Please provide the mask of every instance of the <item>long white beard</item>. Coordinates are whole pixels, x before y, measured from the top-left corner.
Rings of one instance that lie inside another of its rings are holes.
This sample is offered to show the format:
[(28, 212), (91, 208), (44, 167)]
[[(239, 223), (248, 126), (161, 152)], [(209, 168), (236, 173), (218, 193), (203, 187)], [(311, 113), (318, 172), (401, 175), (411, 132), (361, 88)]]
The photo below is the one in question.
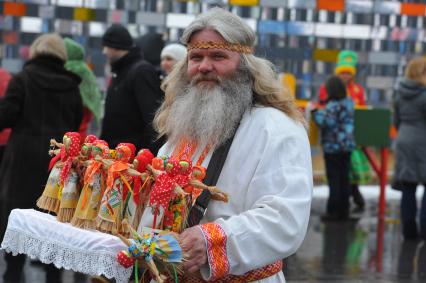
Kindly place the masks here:
[(177, 96), (171, 107), (169, 116), (166, 125), (168, 140), (172, 145), (176, 145), (184, 138), (194, 142), (203, 147), (208, 145), (214, 148), (222, 144), (234, 134), (245, 111), (251, 107), (253, 94), (252, 91), (252, 82), (248, 74), (243, 71), (237, 71), (235, 75), (230, 78), (222, 80), (219, 84), (212, 86), (206, 86), (202, 84), (189, 83)]

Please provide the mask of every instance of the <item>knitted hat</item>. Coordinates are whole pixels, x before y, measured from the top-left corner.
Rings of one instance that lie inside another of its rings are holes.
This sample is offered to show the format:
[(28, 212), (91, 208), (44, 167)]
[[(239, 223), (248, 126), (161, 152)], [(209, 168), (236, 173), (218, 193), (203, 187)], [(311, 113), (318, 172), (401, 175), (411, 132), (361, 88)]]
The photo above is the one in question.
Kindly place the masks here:
[(357, 60), (358, 58), (356, 53), (352, 51), (348, 50), (344, 50), (338, 53), (337, 65), (335, 69), (335, 74), (339, 74), (344, 72), (348, 72), (355, 76), (356, 72), (356, 68)]
[(163, 49), (161, 53), (161, 58), (168, 56), (174, 59), (175, 61), (179, 61), (184, 59), (187, 53), (187, 49), (183, 45), (174, 43), (175, 44), (170, 44), (163, 48)]
[(123, 26), (119, 24), (113, 24), (107, 29), (102, 38), (102, 42), (103, 46), (105, 46), (117, 49), (124, 50), (128, 50), (132, 48), (133, 46), (133, 40), (128, 30)]

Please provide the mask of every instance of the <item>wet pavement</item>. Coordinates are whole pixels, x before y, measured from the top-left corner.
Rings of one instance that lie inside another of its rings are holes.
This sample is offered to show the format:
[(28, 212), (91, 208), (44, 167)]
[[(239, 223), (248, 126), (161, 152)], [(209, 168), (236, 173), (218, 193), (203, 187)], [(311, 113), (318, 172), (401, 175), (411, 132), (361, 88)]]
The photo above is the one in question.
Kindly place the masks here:
[[(311, 217), (307, 235), (301, 247), (296, 254), (285, 260), (285, 274), (288, 282), (343, 282), (347, 283), (364, 282), (398, 282), (402, 283), (415, 282), (426, 282), (426, 243), (420, 240), (404, 241), (401, 234), (399, 216), (399, 192), (392, 191), (388, 188), (387, 206), (384, 221), (379, 223), (377, 219), (378, 196), (378, 187), (369, 187), (362, 190), (364, 196), (367, 200), (365, 212), (355, 215), (360, 219), (343, 222), (321, 222), (320, 217), (325, 211), (326, 194), (317, 193), (313, 200)], [(417, 196), (419, 200), (423, 190), (419, 188)], [(369, 188), (375, 192), (368, 192)]]
[[(404, 241), (401, 235), (399, 219), (399, 193), (387, 190), (387, 204), (385, 221), (378, 225), (377, 216), (377, 197), (378, 187), (362, 187), (361, 189), (367, 201), (365, 212), (356, 215), (360, 219), (343, 222), (322, 222), (319, 217), (324, 213), (327, 194), (327, 187), (315, 187), (311, 217), (307, 235), (301, 247), (296, 254), (285, 260), (285, 267), (284, 271), (287, 282), (332, 282), (339, 283), (374, 282), (385, 283), (390, 282), (409, 283), (426, 282), (426, 243), (422, 241)], [(32, 282), (41, 283), (45, 281), (45, 272), (41, 266), (32, 264), (28, 260), (25, 269), (26, 282)], [(79, 282), (84, 283), (89, 282), (85, 276), (71, 271), (63, 271), (63, 283)], [(0, 275), (4, 270), (4, 259), (0, 255)], [(419, 190), (418, 194), (419, 198), (423, 190)]]

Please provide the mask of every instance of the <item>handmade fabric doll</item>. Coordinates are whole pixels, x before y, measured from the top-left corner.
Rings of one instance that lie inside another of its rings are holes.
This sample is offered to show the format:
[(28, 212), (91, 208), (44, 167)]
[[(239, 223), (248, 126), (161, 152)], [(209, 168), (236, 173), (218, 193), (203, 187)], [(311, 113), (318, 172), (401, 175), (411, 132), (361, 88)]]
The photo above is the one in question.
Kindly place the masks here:
[(129, 188), (132, 177), (128, 171), (132, 165), (128, 162), (132, 162), (135, 154), (135, 148), (133, 144), (125, 143), (120, 143), (116, 148), (116, 159), (111, 162), (107, 162), (103, 161), (108, 167), (107, 183), (106, 190), (102, 198), (100, 209), (96, 220), (97, 224), (97, 229), (103, 232), (115, 234), (121, 232), (121, 222), (123, 218), (123, 196), (125, 188)]
[(58, 213), (60, 205), (59, 193), (61, 189), (61, 184), (60, 179), (62, 170), (65, 164), (69, 157), (69, 153), (64, 146), (65, 140), (69, 138), (67, 135), (71, 133), (66, 133), (63, 137), (63, 143), (58, 143), (56, 140), (52, 139), (50, 143), (52, 147), (58, 147), (57, 149), (53, 149), (49, 150), (49, 155), (55, 155), (51, 160), (49, 166), (50, 173), (44, 190), (41, 197), (37, 201), (36, 205), (40, 208), (46, 210), (50, 212)]
[(146, 173), (147, 167), (151, 162), (154, 156), (148, 149), (141, 149), (138, 153), (133, 162), (132, 168), (138, 172), (143, 174), (140, 176), (132, 176), (132, 185), (131, 183), (132, 191), (127, 191), (127, 195), (124, 195), (124, 216), (132, 227), (135, 229), (137, 229), (139, 222), (147, 203), (150, 193), (153, 180), (152, 176)]
[(79, 197), (78, 175), (75, 169), (75, 164), (76, 158), (80, 151), (80, 134), (76, 132), (69, 132), (65, 134), (63, 143), (67, 156), (60, 174), (60, 188), (58, 193), (60, 200), (60, 205), (57, 217), (58, 221), (63, 222), (70, 222), (74, 214), (77, 204)]
[(103, 162), (103, 159), (109, 159), (109, 148), (106, 142), (101, 140), (98, 140), (91, 144), (91, 159), (86, 162), (86, 168), (83, 180), (83, 186), (73, 219), (70, 223), (74, 226), (85, 229), (96, 229), (96, 224), (95, 220), (98, 214), (102, 196), (105, 190), (106, 184), (106, 168)]
[[(178, 161), (174, 159), (163, 159), (165, 165), (163, 170), (155, 169), (154, 166), (161, 169), (161, 162), (158, 158), (154, 158), (152, 162), (153, 166), (149, 165), (148, 168), (152, 173), (155, 179), (155, 182), (150, 195), (149, 204), (153, 210), (154, 218), (152, 227), (160, 227), (165, 230), (173, 231), (178, 233), (182, 231), (186, 224), (186, 220), (189, 210), (192, 206), (192, 194), (198, 198), (199, 192), (195, 193), (197, 189), (208, 190), (212, 193), (212, 199), (228, 202), (228, 194), (221, 192), (217, 187), (210, 187), (204, 184), (198, 179), (194, 178), (193, 173), (193, 168), (191, 162), (186, 160)], [(157, 219), (163, 210), (164, 212), (162, 219)], [(159, 220), (161, 225), (157, 226)], [(185, 190), (190, 191), (190, 193), (185, 192)], [(193, 188), (189, 190), (190, 186)]]
[(76, 170), (78, 175), (78, 178), (80, 183), (80, 187), (84, 186), (83, 182), (84, 178), (84, 174), (87, 167), (87, 165), (85, 165), (85, 161), (90, 160), (92, 156), (91, 151), (91, 146), (97, 139), (98, 138), (94, 135), (87, 135), (81, 147), (80, 153), (79, 153), (76, 166)]

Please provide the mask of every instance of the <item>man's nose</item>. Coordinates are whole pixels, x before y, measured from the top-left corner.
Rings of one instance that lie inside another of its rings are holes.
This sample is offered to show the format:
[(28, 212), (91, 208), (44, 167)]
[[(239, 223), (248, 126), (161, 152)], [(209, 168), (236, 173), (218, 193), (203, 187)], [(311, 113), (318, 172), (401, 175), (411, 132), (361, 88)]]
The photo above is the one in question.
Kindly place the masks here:
[(108, 53), (107, 52), (107, 48), (105, 47), (103, 47), (102, 52), (104, 54)]
[(213, 65), (211, 61), (207, 58), (204, 58), (201, 62), (198, 69), (199, 71), (200, 72), (204, 74), (207, 73), (211, 72), (213, 69)]

